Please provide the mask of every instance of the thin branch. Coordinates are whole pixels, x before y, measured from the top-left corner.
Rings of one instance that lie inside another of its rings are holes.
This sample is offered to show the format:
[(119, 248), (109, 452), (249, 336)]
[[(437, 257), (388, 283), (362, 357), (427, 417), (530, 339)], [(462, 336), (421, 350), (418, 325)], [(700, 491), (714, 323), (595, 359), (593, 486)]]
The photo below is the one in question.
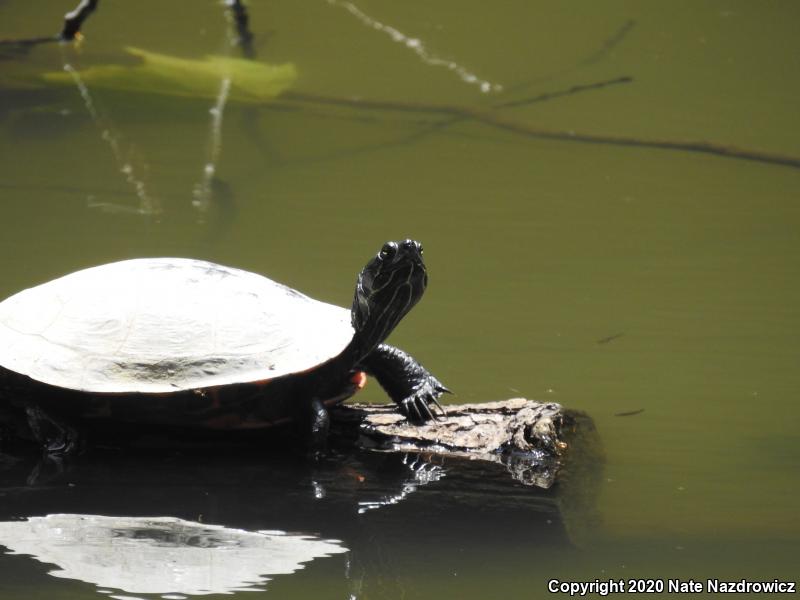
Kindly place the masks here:
[(707, 154), (762, 163), (800, 168), (800, 157), (767, 152), (701, 140), (683, 140), (653, 139), (544, 129), (500, 116), (491, 110), (444, 104), (371, 100), (325, 96), (295, 92), (286, 92), (281, 96), (285, 99), (300, 102), (345, 106), (365, 110), (380, 110), (404, 112), (438, 114), (456, 118), (471, 119), (504, 130), (529, 137), (575, 142), (631, 147), (640, 147)]
[(604, 42), (599, 49), (587, 57), (578, 64), (582, 65), (592, 64), (600, 61), (625, 39), (637, 23), (633, 20), (627, 20), (618, 30), (618, 31)]
[(44, 43), (58, 41), (58, 38), (54, 36), (45, 36), (45, 37), (17, 39), (6, 39), (0, 40), (0, 46), (16, 46), (21, 47), (33, 46)]
[(0, 60), (20, 59), (26, 56), (36, 46), (46, 43), (50, 43), (59, 41), (57, 36), (44, 37), (24, 39), (8, 39), (0, 40)]
[[(621, 77), (616, 79), (573, 86), (565, 90), (545, 93), (540, 95), (520, 100), (493, 104), (492, 109), (509, 108), (547, 101), (558, 98), (603, 88), (609, 86), (634, 81), (629, 77)], [(423, 123), (424, 128), (391, 144), (398, 145), (416, 142), (434, 133), (440, 133), (454, 125), (469, 119), (468, 115), (460, 115), (450, 116), (433, 122)]]
[(508, 108), (528, 105), (551, 100), (580, 93), (587, 91), (592, 91), (615, 85), (624, 84), (633, 82), (633, 78), (629, 76), (624, 76), (616, 78), (587, 84), (578, 84), (564, 90), (560, 90), (555, 92), (548, 92), (532, 97), (524, 99), (493, 104), (493, 108)]
[(562, 77), (579, 69), (598, 62), (604, 58), (614, 49), (622, 43), (635, 26), (636, 22), (632, 20), (628, 20), (609, 37), (602, 42), (600, 46), (584, 58), (563, 70), (542, 76), (524, 80), (506, 88), (504, 92), (504, 96), (521, 91), (531, 86), (536, 83), (541, 83), (552, 79), (556, 77)]

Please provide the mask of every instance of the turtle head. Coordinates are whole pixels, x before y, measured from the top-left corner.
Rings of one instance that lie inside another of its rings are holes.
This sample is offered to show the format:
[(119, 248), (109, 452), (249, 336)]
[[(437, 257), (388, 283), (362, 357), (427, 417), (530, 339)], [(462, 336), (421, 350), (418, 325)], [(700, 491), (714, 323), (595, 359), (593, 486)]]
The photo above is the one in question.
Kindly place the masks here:
[(352, 325), (356, 332), (354, 340), (358, 345), (362, 357), (370, 352), (379, 344), (383, 342), (398, 323), (419, 300), (423, 294), (427, 284), (427, 274), (422, 255), (422, 245), (416, 241), (408, 239), (400, 242), (386, 242), (377, 255), (370, 260), (358, 276), (352, 310)]

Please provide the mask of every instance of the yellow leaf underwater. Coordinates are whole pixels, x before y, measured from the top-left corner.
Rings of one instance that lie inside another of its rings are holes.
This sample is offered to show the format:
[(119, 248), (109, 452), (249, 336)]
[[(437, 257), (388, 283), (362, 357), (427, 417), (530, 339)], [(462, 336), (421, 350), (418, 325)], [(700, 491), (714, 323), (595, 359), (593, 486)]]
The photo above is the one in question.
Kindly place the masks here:
[[(98, 65), (79, 71), (80, 76), (84, 83), (94, 88), (99, 88), (140, 93), (203, 98), (215, 98), (219, 91), (221, 79), (230, 78), (229, 100), (250, 103), (258, 103), (272, 99), (291, 86), (298, 75), (293, 64), (271, 65), (250, 60), (215, 56), (208, 56), (201, 60), (186, 59), (151, 52), (127, 46), (128, 53), (141, 59), (140, 63), (133, 65)], [(42, 75), (45, 80), (52, 83), (69, 84), (73, 83), (73, 75), (67, 72), (49, 72)]]

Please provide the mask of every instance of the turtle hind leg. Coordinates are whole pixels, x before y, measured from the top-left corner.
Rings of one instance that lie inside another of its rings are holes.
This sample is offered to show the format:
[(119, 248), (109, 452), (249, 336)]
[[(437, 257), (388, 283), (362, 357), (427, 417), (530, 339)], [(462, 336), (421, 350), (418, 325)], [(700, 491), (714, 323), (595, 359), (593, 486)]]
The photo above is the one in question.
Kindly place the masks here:
[(76, 453), (80, 449), (81, 441), (81, 436), (75, 428), (63, 420), (54, 418), (36, 405), (28, 405), (26, 409), (28, 424), (34, 439), (41, 444), (46, 452), (51, 455), (62, 456)]
[(398, 406), (399, 410), (410, 420), (416, 422), (423, 422), (436, 418), (431, 406), (435, 406), (444, 413), (437, 399), (443, 394), (451, 391), (410, 355), (399, 349), (382, 343), (362, 361), (363, 368), (377, 379), (381, 386)]
[(288, 444), (296, 451), (302, 453), (311, 458), (321, 458), (327, 450), (327, 441), (330, 424), (330, 418), (327, 410), (322, 400), (315, 396), (309, 394), (309, 398), (299, 399), (292, 408), (292, 424), (287, 432), (292, 436)]

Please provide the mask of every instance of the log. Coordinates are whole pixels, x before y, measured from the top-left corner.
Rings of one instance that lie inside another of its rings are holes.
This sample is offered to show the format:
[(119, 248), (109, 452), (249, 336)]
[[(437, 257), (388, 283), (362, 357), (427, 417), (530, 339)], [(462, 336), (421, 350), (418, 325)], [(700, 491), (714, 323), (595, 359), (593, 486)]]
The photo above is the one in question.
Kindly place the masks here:
[(542, 403), (523, 398), (502, 401), (447, 406), (437, 420), (421, 424), (411, 423), (398, 413), (394, 405), (372, 405), (368, 404), (342, 405), (331, 410), (331, 445), (355, 447), (359, 449), (422, 454), (440, 459), (477, 461), (503, 465), (514, 479), (526, 485), (547, 489), (554, 485), (572, 443), (593, 437), (594, 429), (590, 419), (581, 413), (566, 410), (558, 403)]
[[(344, 404), (330, 408), (331, 427), (328, 445), (331, 451), (340, 455), (360, 451), (419, 455), (426, 463), (443, 464), (446, 460), (449, 467), (476, 472), (481, 469), (500, 479), (508, 479), (508, 473), (516, 482), (546, 490), (553, 487), (568, 461), (591, 463), (603, 453), (591, 418), (582, 413), (565, 409), (557, 403), (543, 403), (523, 398), (502, 401), (446, 406), (436, 419), (425, 423), (412, 423), (399, 413), (395, 404)], [(303, 450), (297, 427), (278, 427), (268, 432), (260, 430), (222, 432), (189, 430), (164, 426), (127, 425), (120, 422), (82, 422), (75, 425), (80, 434), (66, 450), (53, 450), (45, 435), (38, 431), (37, 424), (58, 423), (50, 418), (30, 418), (32, 413), (42, 412), (40, 407), (23, 403), (23, 407), (0, 407), (0, 443), (10, 448), (16, 442), (45, 444), (51, 454), (69, 454), (93, 448), (127, 448), (133, 451), (156, 448), (183, 450), (210, 448), (247, 451), (258, 447), (258, 452), (271, 448), (278, 451)]]

